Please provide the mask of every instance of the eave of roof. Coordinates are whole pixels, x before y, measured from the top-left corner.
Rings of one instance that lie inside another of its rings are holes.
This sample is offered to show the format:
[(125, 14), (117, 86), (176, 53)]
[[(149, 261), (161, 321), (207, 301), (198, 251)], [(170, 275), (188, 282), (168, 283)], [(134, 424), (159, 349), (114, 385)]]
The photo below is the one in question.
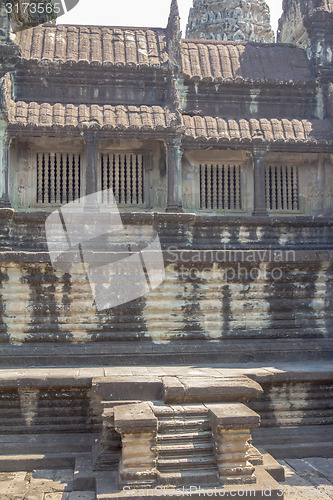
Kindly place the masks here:
[(332, 123), (329, 119), (324, 120), (312, 119), (314, 120), (251, 118), (247, 119), (220, 118), (208, 116), (197, 116), (193, 117), (187, 115), (183, 116), (185, 128), (185, 137), (190, 140), (197, 142), (209, 142), (214, 144), (228, 142), (242, 144), (249, 144), (253, 142), (269, 144), (333, 144), (333, 130)]

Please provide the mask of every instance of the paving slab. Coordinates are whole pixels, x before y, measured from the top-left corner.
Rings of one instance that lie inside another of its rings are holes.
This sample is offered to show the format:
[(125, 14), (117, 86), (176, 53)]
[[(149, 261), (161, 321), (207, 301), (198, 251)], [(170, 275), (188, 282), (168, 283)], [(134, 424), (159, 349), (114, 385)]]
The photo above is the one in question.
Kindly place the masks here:
[(23, 480), (17, 480), (19, 481), (12, 480), (10, 481), (1, 481), (0, 484), (0, 491), (2, 495), (7, 495), (7, 497), (10, 497), (16, 495), (22, 495), (22, 499), (26, 493), (27, 489), (27, 482)]
[(82, 492), (77, 491), (69, 494), (69, 500), (95, 500), (96, 498), (96, 496), (94, 492), (88, 491), (80, 491)]
[(44, 500), (44, 492), (37, 492), (35, 493), (27, 493), (25, 497), (24, 496), (24, 500)]
[(59, 493), (46, 493), (44, 497), (44, 500), (69, 500), (69, 493), (61, 493), (57, 492)]
[(330, 496), (330, 492), (325, 489), (325, 485), (323, 488), (318, 488), (315, 486), (308, 480), (303, 477), (290, 467), (287, 462), (281, 460), (279, 463), (284, 467), (286, 480), (281, 485), (283, 488), (285, 495), (285, 500), (297, 500), (301, 499), (324, 500), (332, 500), (332, 497)]
[(333, 487), (332, 483), (322, 476), (320, 472), (310, 466), (305, 460), (295, 459), (289, 459), (285, 462), (294, 469), (297, 474), (306, 480), (308, 480), (314, 487), (320, 491), (324, 491), (330, 498), (333, 498)]
[(333, 482), (333, 468), (332, 463), (325, 458), (315, 457), (314, 458), (310, 458), (304, 459), (307, 463), (321, 474), (327, 479), (331, 482)]

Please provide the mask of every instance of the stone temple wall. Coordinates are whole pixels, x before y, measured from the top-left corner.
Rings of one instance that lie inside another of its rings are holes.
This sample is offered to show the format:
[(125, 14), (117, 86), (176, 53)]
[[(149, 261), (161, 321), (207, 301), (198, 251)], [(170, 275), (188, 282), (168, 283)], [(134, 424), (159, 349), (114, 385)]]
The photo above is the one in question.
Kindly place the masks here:
[[(265, 221), (253, 218), (250, 225), (245, 219), (199, 217), (193, 214), (131, 214), (123, 215), (123, 223), (141, 235), (153, 225), (159, 234), (164, 252), (166, 278), (161, 286), (144, 297), (110, 310), (96, 311), (87, 277), (78, 265), (71, 266), (67, 273), (55, 271), (50, 264), (44, 230), (45, 214), (19, 214), (5, 209), (1, 225), (3, 238), (8, 247), (3, 246), (1, 257), (1, 297), (2, 321), (0, 328), (2, 363), (9, 366), (27, 364), (64, 364), (72, 362), (91, 364), (134, 362), (143, 359), (149, 364), (159, 361), (178, 362), (194, 359), (231, 362), (292, 359), (296, 350), (298, 359), (324, 359), (332, 355), (332, 260), (331, 252), (332, 228), (318, 219), (299, 225), (299, 221), (271, 219)], [(318, 246), (319, 233), (322, 242)]]

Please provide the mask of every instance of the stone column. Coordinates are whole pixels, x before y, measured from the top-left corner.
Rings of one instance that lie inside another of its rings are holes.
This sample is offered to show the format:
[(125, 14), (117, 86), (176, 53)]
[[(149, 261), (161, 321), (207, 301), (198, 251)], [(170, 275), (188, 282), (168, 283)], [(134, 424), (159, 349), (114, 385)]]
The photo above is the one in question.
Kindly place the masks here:
[(97, 192), (98, 188), (98, 177), (97, 179), (99, 163), (98, 147), (98, 143), (99, 139), (97, 134), (85, 134), (86, 150), (86, 196)]
[(136, 487), (145, 486), (152, 486), (156, 484), (157, 472), (156, 464), (157, 460), (156, 448), (158, 423), (157, 419), (148, 403), (141, 403), (137, 404), (133, 404), (117, 406), (114, 409), (114, 422), (116, 431), (121, 434), (122, 442), (122, 456), (119, 471), (119, 485), (121, 488), (131, 485)]
[[(10, 157), (9, 153), (10, 149), (10, 138), (6, 135), (5, 130), (0, 129), (0, 188), (1, 198), (0, 202), (0, 206), (5, 207), (10, 207), (11, 205), (9, 198), (9, 179), (10, 161)], [(1, 128), (1, 122), (0, 125)]]
[(207, 405), (209, 412), (212, 429), (215, 456), (218, 468), (218, 477), (223, 485), (255, 484), (256, 480), (254, 473), (255, 468), (249, 461), (251, 454), (249, 453), (251, 442), (251, 436), (250, 431), (260, 425), (260, 416), (242, 404), (221, 404), (219, 405)]
[(253, 216), (268, 216), (266, 204), (265, 176), (265, 163), (266, 151), (261, 149), (253, 149), (253, 156), (254, 168), (253, 172), (254, 180), (254, 205)]
[(5, 2), (1, 2), (0, 5), (0, 42), (8, 42), (9, 38), (9, 17), (6, 11)]
[(181, 139), (177, 137), (175, 138), (171, 138), (167, 140), (167, 174), (168, 184), (167, 207), (166, 212), (183, 212), (182, 205), (182, 175), (181, 160), (182, 156), (181, 145)]

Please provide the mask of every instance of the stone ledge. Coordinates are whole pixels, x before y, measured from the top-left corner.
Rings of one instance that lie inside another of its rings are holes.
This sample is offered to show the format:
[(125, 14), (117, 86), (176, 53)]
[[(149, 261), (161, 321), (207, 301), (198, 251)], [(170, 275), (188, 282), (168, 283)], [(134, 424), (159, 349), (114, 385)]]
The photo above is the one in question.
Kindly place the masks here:
[(236, 404), (207, 405), (206, 406), (209, 410), (209, 414), (213, 430), (218, 428), (235, 429), (245, 428), (248, 429), (254, 429), (260, 425), (260, 418), (258, 414), (244, 405), (234, 403)]
[(96, 378), (93, 379), (93, 392), (101, 397), (105, 400), (121, 400), (125, 398), (132, 400), (157, 400), (162, 398), (162, 381), (157, 377), (150, 375), (145, 376), (137, 377), (128, 376), (120, 377), (120, 376)]
[(142, 433), (146, 431), (150, 432), (153, 431), (157, 431), (158, 421), (151, 408), (149, 403), (138, 403), (140, 404), (135, 404), (116, 406), (114, 409), (114, 421), (116, 430), (120, 433), (135, 433), (137, 432)]

